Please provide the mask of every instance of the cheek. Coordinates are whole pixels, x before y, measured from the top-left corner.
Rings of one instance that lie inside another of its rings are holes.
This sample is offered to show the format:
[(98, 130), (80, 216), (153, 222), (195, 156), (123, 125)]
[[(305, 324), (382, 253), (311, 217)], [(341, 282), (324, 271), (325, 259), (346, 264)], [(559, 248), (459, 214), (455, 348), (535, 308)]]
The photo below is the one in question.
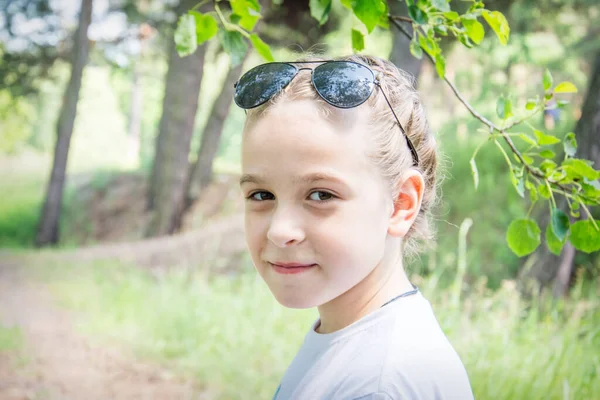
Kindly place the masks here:
[(256, 262), (264, 245), (264, 241), (266, 237), (265, 223), (264, 218), (260, 218), (260, 216), (255, 213), (250, 212), (246, 209), (245, 218), (245, 236), (247, 245), (253, 259)]
[(370, 204), (367, 208), (365, 204), (356, 204), (349, 207), (334, 217), (313, 225), (312, 230), (313, 235), (312, 243), (319, 247), (319, 253), (324, 254), (336, 264), (365, 264), (370, 265), (379, 261), (383, 254), (385, 239), (387, 235), (387, 228), (386, 219), (383, 211), (373, 212), (374, 208)]

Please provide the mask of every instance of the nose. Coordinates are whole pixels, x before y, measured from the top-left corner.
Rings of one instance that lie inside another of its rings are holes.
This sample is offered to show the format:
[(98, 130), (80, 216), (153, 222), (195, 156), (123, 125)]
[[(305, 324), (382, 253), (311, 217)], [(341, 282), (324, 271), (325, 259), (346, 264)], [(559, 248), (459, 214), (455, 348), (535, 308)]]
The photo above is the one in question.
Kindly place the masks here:
[(298, 219), (291, 210), (287, 210), (279, 207), (273, 214), (267, 234), (267, 238), (278, 247), (283, 248), (288, 247), (301, 242), (305, 239), (305, 233)]

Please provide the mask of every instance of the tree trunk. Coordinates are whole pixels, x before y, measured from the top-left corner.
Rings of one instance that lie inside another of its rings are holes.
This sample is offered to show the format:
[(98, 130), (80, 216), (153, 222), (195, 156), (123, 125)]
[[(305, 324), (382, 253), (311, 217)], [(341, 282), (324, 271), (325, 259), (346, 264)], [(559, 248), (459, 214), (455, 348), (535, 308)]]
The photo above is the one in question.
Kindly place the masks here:
[(225, 121), (229, 113), (233, 98), (234, 89), (233, 85), (240, 75), (242, 70), (243, 63), (234, 68), (230, 67), (224, 82), (222, 89), (215, 102), (204, 130), (203, 131), (197, 159), (194, 163), (190, 165), (190, 174), (186, 192), (188, 195), (189, 203), (193, 202), (200, 194), (203, 189), (211, 182), (213, 174), (213, 162), (217, 153)]
[(87, 36), (88, 28), (91, 22), (92, 6), (92, 0), (82, 0), (78, 26), (74, 39), (71, 76), (64, 95), (57, 125), (57, 136), (53, 164), (36, 238), (36, 246), (42, 246), (59, 243), (59, 224), (66, 174), (66, 170), (70, 143), (77, 111), (77, 106), (84, 68), (88, 61), (89, 49), (89, 41)]
[[(390, 57), (390, 61), (399, 68), (409, 73), (415, 77), (415, 86), (421, 70), (423, 59), (418, 59), (413, 56), (410, 51), (410, 40), (398, 29), (392, 26), (391, 29), (393, 36), (393, 45)], [(389, 1), (390, 13), (391, 15), (400, 16), (408, 16), (408, 11), (404, 1)], [(412, 27), (408, 24), (401, 22), (408, 32), (412, 33)]]
[[(186, 201), (185, 187), (188, 179), (190, 146), (198, 105), (198, 101), (202, 76), (206, 45), (200, 46), (194, 54), (182, 58), (177, 54), (173, 40), (171, 39), (168, 68), (162, 115), (156, 145), (155, 155), (148, 197), (148, 206), (153, 212), (146, 236), (156, 236), (174, 233), (179, 228)], [(178, 16), (195, 5), (195, 1), (188, 1), (182, 3)]]
[(131, 93), (128, 126), (128, 131), (130, 143), (130, 148), (131, 156), (136, 157), (139, 161), (140, 155), (141, 128), (143, 104), (143, 88), (140, 81), (141, 75), (141, 56), (138, 56), (133, 65)]
[[(541, 287), (548, 286), (554, 282), (553, 293), (555, 297), (561, 297), (567, 294), (573, 270), (575, 255), (575, 249), (567, 242), (560, 256), (556, 256), (549, 252), (544, 244), (525, 264), (530, 264), (530, 268), (524, 268), (520, 277), (523, 288), (530, 287), (529, 281), (533, 280)], [(592, 160), (596, 169), (600, 166), (600, 52), (598, 52), (593, 63), (587, 94), (582, 109), (582, 114), (575, 128), (575, 132), (578, 143), (577, 157)], [(563, 199), (559, 206), (565, 211), (567, 206)], [(582, 210), (581, 218), (588, 218)], [(548, 215), (545, 219), (547, 225)]]

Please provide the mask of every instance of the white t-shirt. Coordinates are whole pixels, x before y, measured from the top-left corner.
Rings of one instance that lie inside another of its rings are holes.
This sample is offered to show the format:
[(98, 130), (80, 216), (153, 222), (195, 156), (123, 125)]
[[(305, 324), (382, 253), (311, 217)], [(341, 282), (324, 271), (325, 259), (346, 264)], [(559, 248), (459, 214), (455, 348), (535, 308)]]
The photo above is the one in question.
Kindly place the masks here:
[(439, 326), (429, 302), (419, 292), (414, 295), (396, 300), (373, 312), (343, 329), (329, 334), (320, 334), (314, 331), (320, 320), (314, 323), (297, 354), (285, 373), (273, 398), (279, 400), (316, 400), (335, 399), (388, 400), (392, 399), (423, 400), (472, 400), (473, 396), (466, 371), (459, 357)]

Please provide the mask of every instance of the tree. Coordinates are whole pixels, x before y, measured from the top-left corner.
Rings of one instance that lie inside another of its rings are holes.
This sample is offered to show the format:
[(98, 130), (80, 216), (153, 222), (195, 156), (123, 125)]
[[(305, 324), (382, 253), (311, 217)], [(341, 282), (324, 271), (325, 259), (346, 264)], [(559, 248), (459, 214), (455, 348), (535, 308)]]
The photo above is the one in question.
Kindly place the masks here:
[(211, 181), (213, 176), (213, 164), (219, 145), (224, 124), (229, 112), (233, 98), (234, 88), (234, 84), (241, 74), (243, 62), (234, 67), (230, 65), (222, 88), (213, 105), (206, 125), (202, 133), (200, 146), (198, 152), (196, 161), (190, 165), (190, 171), (185, 191), (188, 197), (188, 204), (194, 201)]
[(59, 224), (66, 173), (66, 169), (71, 138), (77, 111), (77, 106), (84, 68), (88, 61), (89, 49), (89, 41), (87, 35), (88, 29), (91, 23), (92, 7), (92, 0), (82, 0), (78, 26), (75, 34), (74, 45), (72, 53), (71, 76), (64, 95), (57, 126), (57, 133), (52, 171), (48, 185), (36, 238), (36, 245), (41, 246), (58, 243), (59, 237)]
[[(185, 190), (189, 175), (188, 160), (195, 119), (198, 107), (198, 101), (203, 71), (206, 46), (199, 46), (187, 57), (180, 57), (177, 51), (176, 44), (171, 42), (169, 53), (168, 69), (166, 78), (162, 117), (160, 122), (151, 177), (147, 202), (149, 208), (153, 212), (146, 236), (154, 236), (171, 234), (179, 228), (182, 215), (186, 207), (186, 194)], [(176, 10), (178, 15), (193, 7), (196, 2), (191, 0), (182, 2)]]

